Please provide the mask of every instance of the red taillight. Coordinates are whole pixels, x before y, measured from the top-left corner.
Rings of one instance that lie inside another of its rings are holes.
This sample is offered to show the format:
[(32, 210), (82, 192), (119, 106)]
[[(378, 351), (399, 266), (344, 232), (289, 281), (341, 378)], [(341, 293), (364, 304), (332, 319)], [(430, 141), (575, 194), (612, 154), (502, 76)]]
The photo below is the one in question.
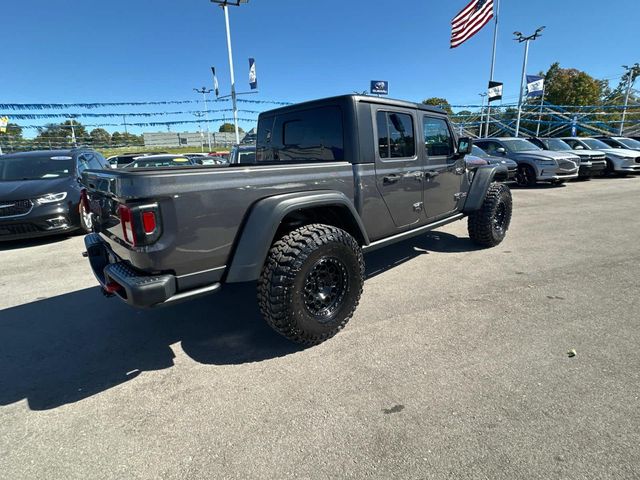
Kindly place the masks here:
[(157, 225), (155, 212), (151, 211), (146, 211), (142, 213), (142, 221), (143, 227), (145, 234), (151, 234), (155, 232)]
[(162, 227), (159, 207), (155, 202), (154, 204), (134, 205), (119, 204), (118, 211), (124, 240), (133, 247), (137, 247), (149, 245), (157, 241), (161, 234)]
[(133, 219), (133, 215), (131, 209), (125, 205), (119, 205), (118, 209), (118, 213), (120, 218), (123, 234), (124, 240), (133, 246), (137, 245), (136, 244), (136, 237), (134, 224)]

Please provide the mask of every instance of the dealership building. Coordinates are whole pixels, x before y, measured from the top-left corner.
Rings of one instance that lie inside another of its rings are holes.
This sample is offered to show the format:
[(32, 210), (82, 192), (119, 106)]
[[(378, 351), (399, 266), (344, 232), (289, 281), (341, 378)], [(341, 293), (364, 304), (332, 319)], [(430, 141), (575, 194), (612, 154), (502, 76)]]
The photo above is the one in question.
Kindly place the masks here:
[[(152, 132), (143, 134), (145, 147), (191, 147), (199, 149), (208, 147), (208, 141), (206, 132)], [(210, 132), (212, 147), (219, 146), (223, 146), (227, 147), (236, 143), (235, 133), (227, 132)], [(240, 137), (241, 142), (247, 134), (241, 132)], [(248, 132), (250, 134), (256, 132), (252, 131)]]

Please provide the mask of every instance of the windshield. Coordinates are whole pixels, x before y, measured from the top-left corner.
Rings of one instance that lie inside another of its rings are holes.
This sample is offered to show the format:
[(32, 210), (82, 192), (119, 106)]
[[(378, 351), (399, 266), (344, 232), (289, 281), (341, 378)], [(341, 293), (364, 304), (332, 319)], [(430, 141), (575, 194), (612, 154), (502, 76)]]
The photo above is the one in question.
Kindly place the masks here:
[(473, 145), (472, 148), (472, 155), (474, 155), (480, 157), (487, 156), (487, 153), (479, 147), (477, 145)]
[(72, 157), (66, 156), (50, 157), (52, 156), (33, 157), (30, 156), (26, 157), (0, 158), (0, 181), (13, 181), (26, 180), (53, 179), (71, 175), (74, 169), (74, 162)]
[(533, 151), (543, 150), (542, 149), (530, 142), (526, 140), (522, 139), (509, 139), (507, 140), (502, 140), (509, 150), (514, 152)]
[(636, 149), (640, 148), (640, 141), (634, 140), (636, 139), (626, 138), (621, 138), (617, 140), (627, 147), (632, 149)]
[(554, 138), (552, 138), (544, 140), (549, 150), (555, 151), (559, 151), (572, 150), (571, 145), (570, 147), (567, 143), (560, 139)]
[(581, 140), (588, 148), (593, 150), (604, 149), (610, 149), (611, 147), (605, 143), (599, 140), (595, 139), (581, 139)]

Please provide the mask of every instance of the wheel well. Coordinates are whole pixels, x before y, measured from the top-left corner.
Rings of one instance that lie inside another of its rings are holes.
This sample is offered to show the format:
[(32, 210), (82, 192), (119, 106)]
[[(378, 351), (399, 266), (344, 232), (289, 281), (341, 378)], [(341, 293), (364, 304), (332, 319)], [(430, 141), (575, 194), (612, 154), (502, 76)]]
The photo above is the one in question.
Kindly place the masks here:
[(281, 221), (276, 233), (274, 240), (280, 238), (293, 230), (309, 224), (319, 223), (334, 226), (346, 231), (355, 238), (357, 242), (361, 245), (365, 244), (365, 239), (358, 225), (351, 212), (346, 206), (336, 205), (327, 205), (329, 206), (316, 207), (298, 210), (287, 214)]

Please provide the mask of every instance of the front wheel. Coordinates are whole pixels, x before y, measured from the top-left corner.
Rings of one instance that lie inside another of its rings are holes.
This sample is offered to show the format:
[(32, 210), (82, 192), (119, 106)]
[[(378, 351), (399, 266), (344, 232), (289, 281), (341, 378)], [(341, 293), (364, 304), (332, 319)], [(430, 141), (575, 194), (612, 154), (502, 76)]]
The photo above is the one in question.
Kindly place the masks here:
[(502, 242), (510, 225), (512, 214), (512, 198), (510, 189), (506, 185), (494, 182), (490, 186), (488, 190), (482, 206), (479, 210), (471, 213), (468, 218), (468, 230), (471, 240), (483, 247), (492, 247), (496, 246)]
[(93, 221), (91, 216), (91, 212), (87, 211), (82, 202), (80, 202), (79, 207), (79, 211), (80, 225), (82, 229), (85, 233), (91, 233), (93, 226)]
[(519, 186), (523, 186), (530, 187), (536, 185), (536, 174), (535, 170), (531, 165), (523, 164), (518, 166), (516, 177), (516, 181)]
[(320, 224), (312, 224), (297, 229), (284, 236), (274, 244), (270, 250), (258, 283), (258, 301), (262, 315), (272, 328), (290, 340), (305, 345), (316, 345), (334, 336), (348, 323), (358, 304), (363, 288), (365, 268), (362, 251), (356, 240), (348, 232), (332, 226)]

